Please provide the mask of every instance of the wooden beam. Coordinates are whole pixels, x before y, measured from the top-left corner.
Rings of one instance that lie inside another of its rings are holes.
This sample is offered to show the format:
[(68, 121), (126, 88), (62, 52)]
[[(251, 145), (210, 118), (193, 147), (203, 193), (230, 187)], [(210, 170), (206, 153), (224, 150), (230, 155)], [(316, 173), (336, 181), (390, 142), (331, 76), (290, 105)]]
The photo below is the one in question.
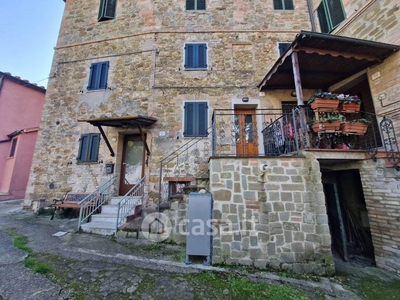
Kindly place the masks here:
[(146, 140), (146, 138), (144, 134), (140, 123), (137, 123), (138, 128), (141, 136), (141, 138), (143, 142), (147, 152), (147, 155), (150, 156), (150, 150)]
[(113, 157), (115, 156), (114, 150), (112, 148), (106, 135), (101, 126), (97, 126), (104, 140), (105, 141), (108, 148), (110, 152), (110, 156)]
[(383, 61), (373, 56), (367, 55), (361, 55), (359, 54), (342, 51), (327, 50), (314, 48), (306, 47), (302, 48), (304, 47), (298, 46), (300, 47), (297, 47), (292, 51), (297, 52), (304, 52), (308, 54), (329, 55), (333, 56), (334, 57), (338, 57), (340, 56), (346, 58), (353, 58), (359, 60), (365, 60), (373, 62), (381, 62)]
[(296, 94), (297, 100), (297, 104), (300, 105), (304, 105), (304, 104), (301, 81), (299, 65), (297, 53), (296, 52), (292, 52), (291, 56), (292, 60), (292, 64), (294, 79)]

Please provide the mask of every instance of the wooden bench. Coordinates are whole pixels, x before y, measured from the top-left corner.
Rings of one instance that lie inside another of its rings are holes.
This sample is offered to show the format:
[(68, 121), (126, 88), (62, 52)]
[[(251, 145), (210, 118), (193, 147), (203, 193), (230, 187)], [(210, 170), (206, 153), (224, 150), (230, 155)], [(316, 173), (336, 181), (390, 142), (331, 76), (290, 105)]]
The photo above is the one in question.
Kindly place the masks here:
[[(54, 217), (55, 213), (57, 210), (66, 208), (79, 209), (81, 208), (81, 205), (78, 203), (90, 194), (91, 193), (75, 192), (69, 192), (65, 194), (65, 196), (61, 199), (53, 199), (53, 203), (51, 205), (52, 208), (54, 208), (51, 217), (51, 221)], [(92, 203), (93, 206), (97, 204), (98, 203)]]

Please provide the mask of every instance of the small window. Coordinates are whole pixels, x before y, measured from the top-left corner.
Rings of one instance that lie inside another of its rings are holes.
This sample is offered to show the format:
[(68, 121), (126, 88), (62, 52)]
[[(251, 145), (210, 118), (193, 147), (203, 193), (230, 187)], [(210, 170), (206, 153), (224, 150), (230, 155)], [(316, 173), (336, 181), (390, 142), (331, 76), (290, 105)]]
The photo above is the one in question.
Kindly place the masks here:
[(325, 33), (329, 33), (335, 28), (345, 19), (345, 15), (342, 4), (341, 0), (323, 0), (317, 9), (319, 22), (321, 28), (321, 32)]
[(187, 69), (207, 69), (207, 45), (204, 43), (192, 43), (188, 44), (185, 44), (185, 61), (184, 68)]
[(273, 2), (275, 11), (276, 10), (294, 10), (294, 5), (293, 0), (274, 0)]
[(205, 10), (206, 8), (206, 0), (186, 0), (186, 10)]
[(279, 43), (278, 45), (279, 55), (282, 56), (289, 47), (290, 47), (291, 43)]
[(104, 62), (92, 63), (90, 69), (89, 84), (87, 88), (89, 90), (97, 90), (106, 89), (107, 87), (108, 70), (109, 66), (109, 62), (107, 61), (108, 62)]
[(100, 6), (99, 10), (98, 21), (103, 21), (113, 19), (115, 18), (117, 0), (100, 0)]
[(17, 144), (18, 139), (16, 138), (12, 140), (11, 145), (9, 157), (11, 158), (14, 157)]
[(77, 159), (78, 162), (97, 162), (98, 158), (99, 147), (100, 139), (100, 134), (96, 133), (91, 133), (87, 134), (82, 134), (80, 140), (79, 151)]
[(208, 123), (208, 106), (207, 102), (185, 102), (184, 111), (184, 137), (204, 137), (208, 135), (207, 129)]

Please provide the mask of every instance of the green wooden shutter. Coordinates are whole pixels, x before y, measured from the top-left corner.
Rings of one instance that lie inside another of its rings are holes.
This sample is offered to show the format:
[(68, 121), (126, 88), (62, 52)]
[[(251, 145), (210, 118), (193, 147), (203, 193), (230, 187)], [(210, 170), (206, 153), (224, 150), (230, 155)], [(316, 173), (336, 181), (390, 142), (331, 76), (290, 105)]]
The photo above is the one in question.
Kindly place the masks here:
[(331, 21), (331, 30), (333, 29), (342, 22), (345, 18), (345, 16), (342, 5), (341, 0), (330, 0), (326, 1), (329, 12), (330, 17)]
[(97, 162), (98, 158), (99, 145), (100, 141), (100, 134), (90, 134), (90, 144), (89, 148), (87, 161), (92, 162)]
[(195, 126), (194, 128), (195, 120), (195, 103), (193, 102), (186, 102), (184, 108), (184, 119), (185, 117), (184, 124), (184, 136), (189, 137), (193, 137), (195, 134)]
[(321, 30), (321, 32), (325, 33), (329, 33), (330, 30), (325, 9), (324, 4), (322, 1), (321, 3), (317, 10), (319, 22)]
[(318, 14), (319, 21), (321, 29), (321, 32), (328, 33), (330, 32), (345, 19), (345, 15), (342, 4), (341, 0), (323, 0), (317, 10)]
[(186, 10), (195, 10), (195, 0), (186, 0)]
[(115, 16), (117, 0), (105, 0), (106, 2), (104, 14), (104, 17), (108, 19), (112, 19), (116, 17)]
[(200, 10), (205, 10), (206, 8), (206, 0), (197, 0), (197, 8), (195, 9)]
[(101, 0), (100, 6), (99, 8), (98, 21), (101, 21), (113, 19), (115, 18), (116, 10), (117, 0)]
[(208, 107), (207, 102), (198, 102), (200, 103), (195, 103), (197, 104), (197, 108), (198, 122), (197, 121), (198, 127), (198, 131), (196, 135), (199, 136), (203, 137), (208, 135), (207, 129), (208, 127)]
[(294, 9), (294, 5), (293, 0), (284, 0), (284, 9), (287, 10), (292, 10)]

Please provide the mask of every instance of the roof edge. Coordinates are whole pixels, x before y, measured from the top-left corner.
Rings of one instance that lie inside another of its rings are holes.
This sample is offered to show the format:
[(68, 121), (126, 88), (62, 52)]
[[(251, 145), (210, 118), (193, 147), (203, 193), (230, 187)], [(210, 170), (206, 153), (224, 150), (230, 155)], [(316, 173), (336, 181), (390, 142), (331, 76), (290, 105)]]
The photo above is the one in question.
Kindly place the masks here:
[(29, 82), (28, 80), (21, 79), (21, 78), (17, 76), (13, 76), (11, 73), (5, 72), (1, 72), (0, 70), (0, 77), (2, 77), (9, 80), (26, 87), (29, 88), (42, 92), (46, 93), (46, 88), (42, 86), (38, 86), (37, 84)]

